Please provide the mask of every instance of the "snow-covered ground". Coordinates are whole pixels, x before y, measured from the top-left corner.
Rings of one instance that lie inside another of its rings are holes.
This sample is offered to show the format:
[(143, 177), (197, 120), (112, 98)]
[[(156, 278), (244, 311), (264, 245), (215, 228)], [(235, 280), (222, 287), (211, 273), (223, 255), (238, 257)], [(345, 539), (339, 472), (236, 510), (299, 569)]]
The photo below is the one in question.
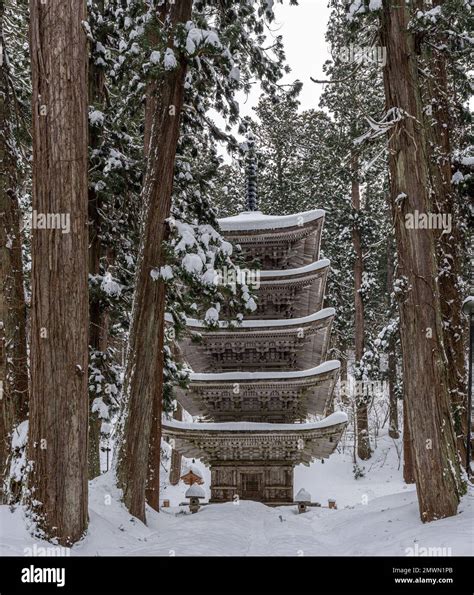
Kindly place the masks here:
[[(387, 437), (381, 437), (372, 459), (365, 463), (365, 476), (355, 480), (352, 473), (352, 458), (350, 450), (337, 453), (324, 463), (318, 462), (308, 468), (300, 467), (295, 472), (295, 492), (303, 487), (311, 493), (312, 501), (321, 503), (323, 507), (313, 507), (306, 514), (297, 515), (295, 506), (271, 508), (255, 502), (244, 501), (203, 506), (198, 514), (190, 515), (187, 507), (180, 507), (187, 485), (167, 486), (163, 497), (169, 499), (172, 506), (159, 513), (147, 509), (148, 526), (129, 515), (120, 502), (119, 493), (112, 487), (110, 474), (105, 474), (90, 483), (90, 524), (87, 536), (71, 550), (71, 555), (158, 555), (162, 556), (249, 555), (414, 555), (426, 552), (423, 548), (444, 548), (430, 551), (445, 555), (474, 555), (474, 487), (463, 499), (457, 516), (424, 525), (420, 522), (415, 489), (403, 483), (397, 452), (399, 445)], [(25, 555), (40, 548), (52, 545), (39, 541), (34, 542), (26, 530), (21, 509), (12, 512), (4, 505), (0, 510), (0, 555)], [(202, 470), (208, 495), (209, 471), (197, 461), (196, 466)], [(327, 509), (327, 498), (335, 498), (338, 510)]]

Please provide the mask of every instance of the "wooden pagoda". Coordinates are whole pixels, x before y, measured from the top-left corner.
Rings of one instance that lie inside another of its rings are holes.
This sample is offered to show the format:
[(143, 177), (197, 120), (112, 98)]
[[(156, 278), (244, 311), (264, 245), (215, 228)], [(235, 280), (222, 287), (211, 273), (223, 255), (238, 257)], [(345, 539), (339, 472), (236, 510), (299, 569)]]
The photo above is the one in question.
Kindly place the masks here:
[(322, 308), (329, 262), (318, 258), (324, 211), (315, 210), (287, 216), (266, 216), (256, 209), (253, 189), (249, 181), (248, 210), (236, 216), (219, 220), (220, 228), (228, 240), (240, 247), (247, 262), (259, 261), (261, 265), (256, 310), (237, 327), (224, 321), (211, 331), (199, 320), (188, 320), (189, 331), (198, 331), (203, 339), (198, 345), (187, 338), (182, 344), (183, 355), (193, 369), (188, 389), (178, 391), (178, 401), (192, 416), (200, 416), (204, 423), (164, 422), (163, 434), (174, 440), (174, 448), (187, 457), (198, 458), (211, 467), (211, 502), (222, 502), (237, 499), (253, 499), (273, 506), (293, 501), (293, 471), (295, 466), (328, 457), (334, 451), (347, 423), (346, 415), (339, 411), (317, 422), (307, 423), (308, 414), (324, 417), (332, 408), (333, 395), (339, 372), (339, 361), (326, 361), (334, 310)]

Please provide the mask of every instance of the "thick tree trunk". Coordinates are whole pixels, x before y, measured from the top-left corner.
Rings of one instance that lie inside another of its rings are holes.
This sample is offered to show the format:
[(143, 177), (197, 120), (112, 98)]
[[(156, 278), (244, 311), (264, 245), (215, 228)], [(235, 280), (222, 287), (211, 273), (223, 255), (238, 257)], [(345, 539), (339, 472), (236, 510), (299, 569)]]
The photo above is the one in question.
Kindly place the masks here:
[[(170, 213), (175, 157), (179, 133), (180, 118), (184, 97), (185, 59), (181, 56), (175, 69), (164, 73), (157, 86), (157, 98), (150, 141), (148, 161), (143, 193), (144, 209), (143, 234), (139, 253), (138, 268), (124, 390), (124, 406), (122, 414), (122, 432), (117, 461), (117, 474), (118, 484), (123, 490), (124, 501), (131, 514), (145, 521), (145, 490), (147, 482), (149, 449), (153, 422), (155, 427), (153, 439), (159, 454), (160, 434), (161, 398), (153, 411), (155, 397), (162, 394), (165, 293), (164, 281), (154, 281), (149, 273), (163, 263), (162, 243), (166, 232), (166, 220)], [(168, 44), (172, 45), (172, 32), (178, 23), (184, 23), (191, 18), (192, 0), (183, 0), (178, 3), (165, 2), (160, 10), (167, 16), (171, 32)], [(154, 489), (159, 491), (159, 466), (153, 475)]]
[(388, 378), (389, 400), (389, 436), (394, 439), (399, 439), (398, 407), (398, 401), (396, 393), (396, 364), (395, 341), (394, 337), (392, 337), (389, 344), (388, 361)]
[(0, 504), (5, 502), (5, 482), (7, 478), (7, 464), (10, 454), (12, 429), (27, 418), (28, 396), (28, 383), (26, 337), (26, 311), (24, 291), (21, 246), (20, 221), (21, 215), (19, 207), (18, 194), (19, 179), (15, 149), (16, 145), (12, 123), (14, 100), (12, 89), (13, 82), (10, 77), (3, 33), (4, 1), (0, 0), (0, 45), (3, 49), (3, 58), (0, 62)]
[[(153, 398), (152, 421), (150, 433), (148, 457), (148, 467), (146, 489), (145, 493), (146, 503), (159, 513), (160, 479), (161, 447), (161, 421), (163, 390), (163, 375), (158, 383), (161, 390), (155, 392)], [(144, 131), (144, 155), (147, 160), (152, 147), (151, 143), (153, 126), (158, 99), (157, 95), (158, 83), (156, 79), (148, 80), (146, 90)], [(157, 32), (151, 27), (148, 33), (148, 41), (150, 47), (154, 47), (158, 40)], [(164, 20), (166, 13), (166, 7), (162, 7), (160, 14), (160, 20)]]
[[(392, 334), (390, 338), (388, 349), (388, 378), (389, 400), (389, 436), (394, 439), (399, 439), (398, 405), (396, 391), (397, 376), (396, 363), (396, 343), (395, 336)], [(393, 258), (393, 242), (391, 234), (387, 243), (387, 284), (388, 306), (390, 309), (390, 296), (393, 291), (393, 269), (394, 265)]]
[(408, 419), (406, 407), (404, 400), (403, 411), (403, 476), (405, 483), (410, 484), (416, 483), (415, 482), (414, 470), (413, 466), (412, 443), (410, 431), (408, 423)]
[[(354, 262), (354, 297), (355, 319), (354, 333), (355, 345), (355, 364), (358, 365), (363, 357), (364, 349), (364, 306), (361, 293), (363, 270), (363, 260), (361, 239), (359, 223), (357, 220), (353, 223), (352, 232), (352, 239), (355, 259)], [(357, 456), (363, 460), (369, 459), (371, 455), (368, 427), (368, 414), (367, 401), (365, 397), (365, 391), (360, 391), (356, 390), (356, 414), (357, 436)], [(354, 216), (358, 216), (360, 212), (360, 187), (358, 177), (359, 166), (357, 153), (353, 153), (351, 161), (351, 171), (352, 175), (351, 196), (352, 207)], [(358, 377), (356, 380), (361, 381)]]
[[(161, 445), (161, 415), (162, 409), (161, 402), (162, 392), (158, 395), (154, 394), (153, 405), (152, 422), (150, 431), (150, 435), (148, 457), (148, 465), (146, 489), (145, 495), (147, 504), (159, 513), (160, 479)], [(160, 381), (161, 387), (163, 382), (163, 376), (161, 376)]]
[[(182, 456), (177, 450), (173, 449), (171, 456), (169, 479), (171, 485), (178, 485), (181, 475)], [(183, 410), (182, 406), (178, 402), (176, 409), (173, 414), (173, 418), (179, 421), (182, 421), (183, 415)]]
[[(455, 191), (452, 184), (451, 149), (450, 134), (453, 124), (451, 120), (449, 107), (450, 91), (448, 87), (446, 63), (444, 51), (431, 46), (425, 46), (424, 59), (424, 67), (430, 70), (429, 76), (423, 79), (425, 83), (424, 105), (431, 105), (431, 114), (427, 114), (425, 127), (428, 138), (429, 170), (434, 198), (434, 210), (441, 215), (449, 217), (452, 229), (449, 233), (443, 229), (435, 231), (438, 256), (440, 300), (443, 324), (443, 337), (448, 363), (448, 381), (459, 454), (462, 461), (466, 460), (467, 428), (467, 375), (464, 352), (465, 336), (465, 321), (461, 310), (463, 298), (458, 280), (462, 277), (462, 268), (460, 252), (461, 240), (461, 232), (458, 224), (459, 218), (459, 210), (456, 201)], [(441, 6), (444, 0), (433, 0), (433, 6)]]
[(61, 229), (32, 229), (32, 317), (31, 340), (31, 392), (28, 460), (32, 462), (29, 477), (29, 509), (39, 528), (63, 545), (74, 543), (82, 536), (87, 526), (88, 330), (89, 319), (88, 304), (87, 159), (87, 42), (82, 23), (86, 18), (86, 3), (82, 1), (57, 0), (45, 3), (30, 0), (31, 27), (30, 34), (33, 92), (33, 210), (40, 214), (53, 214), (63, 217)]
[(430, 212), (428, 161), (426, 143), (422, 123), (423, 118), (414, 41), (408, 29), (409, 17), (407, 5), (391, 0), (383, 0), (381, 42), (387, 49), (387, 63), (384, 69), (384, 81), (387, 110), (395, 109), (401, 118), (389, 132), (389, 158), (392, 213), (397, 240), (399, 278), (405, 281), (406, 287), (400, 298), (400, 331), (402, 347), (406, 406), (413, 448), (414, 471), (421, 519), (426, 522), (456, 514), (460, 496), (463, 489), (452, 420), (442, 326), (434, 236), (431, 230), (411, 228), (406, 222), (406, 214)]
[[(100, 213), (101, 205), (100, 198), (93, 185), (89, 185), (88, 194), (89, 240), (89, 274), (93, 276), (100, 274), (101, 259), (106, 255), (101, 239), (101, 217)], [(102, 307), (97, 296), (91, 293), (89, 303), (90, 326), (89, 331), (89, 345), (91, 353), (107, 350), (107, 314)], [(89, 421), (88, 474), (90, 480), (100, 474), (100, 432), (102, 423), (98, 413), (91, 411), (92, 403), (97, 395), (94, 391), (90, 396)], [(89, 60), (89, 78), (88, 82), (89, 96), (89, 103), (104, 110), (106, 102), (105, 73), (103, 68), (95, 64), (95, 59), (91, 56)], [(101, 145), (102, 128), (95, 126), (89, 126), (89, 150), (93, 151)], [(95, 7), (102, 15), (104, 11), (104, 0), (96, 0)], [(97, 40), (105, 46), (107, 41), (102, 38)]]

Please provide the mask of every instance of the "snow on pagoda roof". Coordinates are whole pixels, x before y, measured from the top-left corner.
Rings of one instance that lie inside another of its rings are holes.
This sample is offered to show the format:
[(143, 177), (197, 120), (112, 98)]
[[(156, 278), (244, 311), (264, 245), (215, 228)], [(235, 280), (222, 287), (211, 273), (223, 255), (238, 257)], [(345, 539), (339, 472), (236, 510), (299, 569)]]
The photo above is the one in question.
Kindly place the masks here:
[(185, 495), (186, 498), (196, 497), (199, 498), (205, 498), (205, 493), (203, 489), (203, 488), (196, 484), (193, 484), (186, 490)]
[[(229, 321), (218, 321), (218, 328), (229, 328), (232, 330), (237, 330), (243, 328), (252, 328), (261, 327), (265, 328), (272, 327), (297, 326), (306, 324), (334, 316), (335, 312), (334, 308), (326, 308), (306, 317), (288, 319), (250, 320), (243, 320), (240, 324), (233, 326), (229, 326)], [(186, 318), (186, 325), (194, 327), (207, 327), (205, 322), (201, 320)]]
[(203, 477), (201, 472), (197, 467), (197, 466), (190, 464), (192, 465), (188, 465), (186, 470), (184, 474), (182, 475), (184, 476), (191, 472), (192, 473), (196, 476), (202, 479)]
[(218, 223), (222, 231), (254, 231), (275, 229), (279, 229), (298, 226), (300, 227), (309, 222), (324, 217), (325, 211), (320, 209), (317, 209), (294, 214), (281, 216), (266, 215), (259, 211), (244, 211), (234, 216), (218, 219)]
[(301, 488), (297, 494), (295, 498), (295, 502), (311, 502), (311, 495), (303, 488)]
[(291, 424), (265, 423), (251, 422), (236, 422), (214, 423), (188, 423), (175, 420), (167, 421), (163, 421), (163, 426), (169, 428), (200, 431), (214, 431), (218, 432), (227, 431), (233, 431), (237, 432), (246, 431), (260, 432), (263, 431), (276, 433), (281, 432), (296, 431), (296, 432), (326, 428), (348, 422), (347, 414), (341, 411), (338, 411), (315, 423)]
[(237, 381), (276, 380), (280, 380), (301, 378), (305, 378), (326, 373), (340, 368), (340, 362), (336, 360), (328, 360), (322, 364), (311, 369), (285, 372), (274, 371), (266, 372), (234, 372), (212, 373), (190, 373), (190, 381), (203, 381), (207, 382), (214, 381)]
[(291, 269), (281, 270), (262, 270), (258, 271), (261, 278), (274, 277), (284, 277), (304, 274), (328, 267), (330, 265), (330, 261), (327, 259), (322, 259), (305, 266)]

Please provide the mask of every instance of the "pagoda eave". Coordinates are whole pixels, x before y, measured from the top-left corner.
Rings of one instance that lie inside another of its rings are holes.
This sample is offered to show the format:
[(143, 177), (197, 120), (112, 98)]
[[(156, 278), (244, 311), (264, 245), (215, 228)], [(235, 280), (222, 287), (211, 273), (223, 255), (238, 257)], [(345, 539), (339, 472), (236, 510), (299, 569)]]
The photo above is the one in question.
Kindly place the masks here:
[(339, 361), (330, 361), (315, 368), (298, 372), (241, 373), (191, 374), (189, 388), (177, 390), (177, 398), (181, 405), (192, 415), (219, 422), (243, 420), (287, 423), (303, 421), (308, 414), (323, 415), (332, 399), (334, 388), (338, 378), (340, 365)]
[(220, 372), (242, 369), (243, 366), (248, 370), (277, 370), (283, 367), (289, 370), (304, 370), (319, 365), (326, 357), (335, 310), (328, 308), (310, 316), (295, 319), (279, 320), (245, 320), (240, 327), (220, 326), (214, 329), (207, 329), (200, 321), (188, 320), (188, 329), (200, 334), (200, 342), (192, 341), (189, 336), (182, 341), (183, 354), (193, 370)]
[(295, 318), (304, 317), (322, 309), (326, 284), (330, 264), (328, 260), (320, 260), (311, 265), (283, 271), (275, 271), (269, 270), (261, 271), (258, 280), (258, 290), (257, 311), (247, 316), (247, 320), (258, 318), (272, 319), (279, 318)]
[(258, 212), (244, 212), (235, 217), (230, 217), (218, 220), (219, 225), (226, 238), (230, 241), (240, 246), (244, 255), (247, 260), (259, 259), (264, 268), (282, 268), (289, 269), (309, 264), (318, 259), (321, 234), (325, 214), (323, 210), (315, 210), (287, 216), (266, 216)]
[(328, 458), (335, 449), (347, 423), (347, 417), (340, 411), (323, 420), (312, 424), (253, 424), (249, 422), (237, 422), (225, 424), (188, 424), (176, 421), (163, 423), (163, 435), (174, 440), (174, 448), (185, 457), (198, 458), (207, 464), (222, 464), (227, 461), (264, 462), (283, 462), (292, 466), (303, 464), (309, 465), (312, 460)]

